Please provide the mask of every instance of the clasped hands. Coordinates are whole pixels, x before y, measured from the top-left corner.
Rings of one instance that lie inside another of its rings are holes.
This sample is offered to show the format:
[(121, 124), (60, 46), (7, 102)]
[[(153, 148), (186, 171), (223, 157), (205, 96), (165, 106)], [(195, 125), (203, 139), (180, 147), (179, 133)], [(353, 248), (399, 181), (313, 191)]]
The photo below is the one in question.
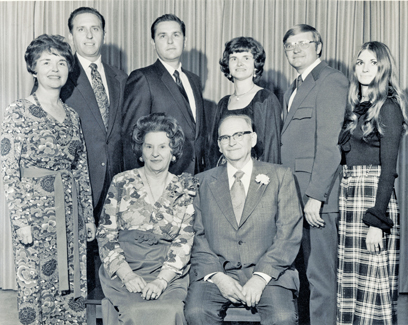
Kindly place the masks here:
[(261, 276), (254, 275), (248, 280), (244, 286), (241, 286), (238, 281), (229, 276), (222, 272), (218, 272), (213, 276), (211, 278), (212, 282), (217, 286), (221, 293), (223, 297), (229, 300), (235, 304), (241, 303), (246, 305), (249, 307), (255, 307), (259, 302), (264, 289), (266, 286), (266, 282)]
[(158, 299), (162, 293), (167, 287), (167, 282), (163, 279), (158, 278), (148, 283), (140, 276), (133, 272), (129, 272), (122, 280), (127, 290), (132, 293), (136, 293), (141, 292), (141, 297), (146, 300)]

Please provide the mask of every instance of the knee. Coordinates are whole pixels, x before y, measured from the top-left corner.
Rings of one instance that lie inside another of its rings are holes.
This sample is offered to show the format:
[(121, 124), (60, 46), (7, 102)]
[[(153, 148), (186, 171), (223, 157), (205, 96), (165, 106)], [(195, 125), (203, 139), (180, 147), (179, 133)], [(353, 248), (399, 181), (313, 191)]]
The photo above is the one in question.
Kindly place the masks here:
[[(296, 313), (278, 313), (276, 316), (271, 319), (273, 321), (270, 323), (265, 323), (266, 324), (277, 325), (297, 325), (298, 323), (298, 317)], [(262, 321), (262, 324), (265, 324), (264, 323)]]
[(187, 303), (186, 304), (184, 310), (184, 314), (188, 324), (195, 324), (197, 323), (196, 319), (197, 320), (203, 319), (205, 312), (201, 305), (194, 305)]

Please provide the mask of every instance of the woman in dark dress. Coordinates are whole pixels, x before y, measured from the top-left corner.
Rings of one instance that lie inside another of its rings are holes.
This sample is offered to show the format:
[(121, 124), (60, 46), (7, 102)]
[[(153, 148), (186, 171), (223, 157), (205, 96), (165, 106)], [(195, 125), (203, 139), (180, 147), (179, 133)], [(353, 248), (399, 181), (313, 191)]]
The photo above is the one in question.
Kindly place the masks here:
[(234, 114), (237, 115), (244, 114), (250, 116), (253, 122), (253, 127), (258, 136), (258, 140), (252, 154), (256, 159), (272, 163), (280, 163), (280, 142), (281, 120), (281, 106), (277, 98), (272, 92), (255, 84), (262, 76), (265, 59), (265, 52), (261, 44), (251, 37), (237, 37), (226, 43), (223, 56), (220, 60), (221, 70), (228, 79), (234, 83), (234, 93), (223, 97), (218, 104), (215, 112), (213, 121), (210, 127), (209, 142), (209, 151), (207, 164), (212, 168), (216, 166), (221, 155), (219, 151), (217, 142), (218, 136), (218, 128), (220, 120), (225, 116)]
[(18, 100), (7, 107), (2, 127), (1, 144), (1, 157), (4, 186), (12, 227), (18, 297), (19, 321), (23, 324), (86, 324), (85, 301), (87, 294), (86, 261), (86, 241), (94, 239), (95, 229), (85, 144), (78, 114), (60, 100), (60, 90), (64, 85), (74, 62), (69, 44), (65, 42), (63, 36), (43, 34), (32, 41), (25, 54), (28, 71), (34, 76), (37, 87), (35, 92), (26, 98)]
[(399, 226), (399, 211), (394, 189), (398, 151), (401, 138), (406, 131), (407, 116), (405, 104), (395, 76), (396, 70), (391, 53), (385, 44), (378, 42), (368, 42), (362, 45), (355, 62), (349, 93), (349, 105), (340, 139), (344, 162), (339, 205), (340, 210), (338, 264), (338, 309), (337, 324), (397, 324), (396, 310), (398, 294)]
[(184, 173), (177, 177), (168, 171), (169, 165), (181, 156), (185, 136), (174, 117), (168, 117), (163, 113), (154, 113), (139, 119), (133, 131), (134, 151), (144, 165), (140, 168), (126, 171), (115, 176), (108, 192), (97, 233), (97, 237), (102, 264), (99, 272), (103, 291), (118, 311), (118, 320), (120, 324), (179, 325), (185, 324), (183, 302), (187, 294), (190, 253), (194, 235), (192, 226), (194, 214), (193, 199), (197, 190), (197, 181), (192, 175)]

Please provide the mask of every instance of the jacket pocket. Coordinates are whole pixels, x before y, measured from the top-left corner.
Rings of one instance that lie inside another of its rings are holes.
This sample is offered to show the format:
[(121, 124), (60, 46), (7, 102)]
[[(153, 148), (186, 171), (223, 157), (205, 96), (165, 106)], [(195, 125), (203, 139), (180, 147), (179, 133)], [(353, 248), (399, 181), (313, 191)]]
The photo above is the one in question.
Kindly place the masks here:
[(298, 120), (302, 119), (311, 118), (313, 113), (313, 108), (311, 107), (301, 107), (297, 109), (293, 117), (293, 119), (298, 119)]
[(314, 158), (296, 158), (295, 161), (295, 171), (306, 172), (311, 173), (312, 171), (313, 166), (314, 162)]

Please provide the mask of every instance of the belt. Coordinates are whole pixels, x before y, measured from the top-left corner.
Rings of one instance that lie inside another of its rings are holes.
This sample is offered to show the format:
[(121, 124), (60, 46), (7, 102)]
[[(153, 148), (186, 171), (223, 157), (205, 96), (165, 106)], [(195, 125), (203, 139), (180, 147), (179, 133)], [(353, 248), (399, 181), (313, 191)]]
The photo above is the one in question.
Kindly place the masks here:
[(79, 249), (79, 229), (78, 221), (79, 217), (78, 210), (78, 202), (76, 185), (71, 171), (67, 170), (60, 170), (56, 171), (34, 167), (27, 168), (20, 168), (21, 177), (27, 177), (31, 178), (36, 177), (43, 177), (51, 175), (55, 175), (54, 184), (57, 239), (57, 256), (59, 279), (59, 290), (62, 295), (69, 293), (69, 279), (67, 249), (67, 242), (64, 191), (61, 174), (67, 174), (71, 176), (72, 194), (73, 207), (74, 229), (73, 228), (74, 239), (74, 298), (80, 297), (80, 272)]

